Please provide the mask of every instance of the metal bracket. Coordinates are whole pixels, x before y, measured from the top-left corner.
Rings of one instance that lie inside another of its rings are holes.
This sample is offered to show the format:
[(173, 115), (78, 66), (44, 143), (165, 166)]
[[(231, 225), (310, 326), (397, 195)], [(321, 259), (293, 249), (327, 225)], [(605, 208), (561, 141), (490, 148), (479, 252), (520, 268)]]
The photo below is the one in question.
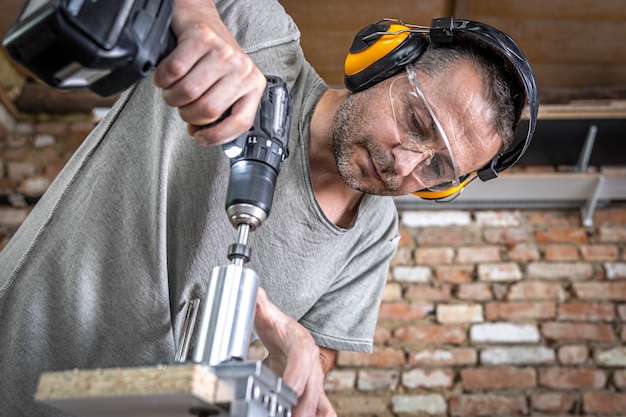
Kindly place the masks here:
[(582, 222), (585, 227), (589, 227), (593, 226), (593, 217), (599, 198), (602, 193), (605, 180), (605, 176), (598, 176), (596, 184), (593, 193), (587, 201), (585, 205), (581, 208)]
[(584, 172), (587, 170), (590, 158), (593, 148), (597, 134), (598, 129), (596, 125), (590, 125), (585, 141), (578, 160), (576, 168), (576, 172)]
[(270, 369), (263, 365), (261, 361), (231, 361), (211, 367), (218, 380), (218, 386), (215, 408), (205, 409), (201, 408), (190, 410), (191, 414), (202, 416), (260, 417), (291, 417), (291, 410), (297, 403), (297, 394), (279, 377)]

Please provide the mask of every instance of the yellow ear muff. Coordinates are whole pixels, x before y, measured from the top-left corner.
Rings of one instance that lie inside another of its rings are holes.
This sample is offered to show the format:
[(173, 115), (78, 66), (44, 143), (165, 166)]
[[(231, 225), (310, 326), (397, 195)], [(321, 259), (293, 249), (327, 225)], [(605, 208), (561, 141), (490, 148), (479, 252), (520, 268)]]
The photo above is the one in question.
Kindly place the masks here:
[(459, 186), (449, 188), (445, 190), (439, 191), (432, 191), (425, 189), (413, 192), (412, 194), (426, 200), (442, 200), (459, 194), (465, 186), (469, 184), (472, 180), (476, 178), (476, 171), (461, 178)]
[[(368, 68), (374, 63), (387, 55), (392, 51), (399, 46), (406, 40), (410, 33), (408, 27), (398, 24), (393, 24), (386, 30), (392, 34), (386, 34), (381, 36), (366, 48), (358, 51), (350, 51), (345, 59), (344, 70), (346, 75), (352, 76)], [(405, 31), (400, 33), (394, 32)]]
[(404, 24), (396, 23), (384, 23), (371, 24), (360, 30), (355, 37), (344, 62), (344, 84), (352, 92), (362, 91), (393, 75), (412, 62), (426, 49), (429, 40)]

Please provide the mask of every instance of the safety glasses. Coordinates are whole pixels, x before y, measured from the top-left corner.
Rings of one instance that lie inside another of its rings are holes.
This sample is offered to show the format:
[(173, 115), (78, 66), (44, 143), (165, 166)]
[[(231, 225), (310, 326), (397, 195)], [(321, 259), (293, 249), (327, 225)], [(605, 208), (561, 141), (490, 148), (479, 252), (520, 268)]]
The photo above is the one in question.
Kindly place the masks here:
[(417, 78), (415, 68), (409, 64), (406, 68), (406, 73), (395, 78), (390, 85), (389, 92), (392, 109), (397, 129), (397, 136), (402, 147), (410, 151), (421, 154), (424, 159), (414, 170), (414, 175), (423, 183), (425, 188), (431, 191), (441, 191), (456, 187), (460, 184), (457, 166), (449, 141), (442, 126), (425, 96)]

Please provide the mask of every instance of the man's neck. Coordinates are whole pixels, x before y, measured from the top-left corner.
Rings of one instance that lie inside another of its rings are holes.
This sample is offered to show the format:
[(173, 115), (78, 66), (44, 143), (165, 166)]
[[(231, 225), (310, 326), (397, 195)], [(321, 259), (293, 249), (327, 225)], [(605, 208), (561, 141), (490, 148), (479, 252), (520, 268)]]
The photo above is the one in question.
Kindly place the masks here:
[(340, 105), (351, 94), (346, 90), (328, 89), (323, 95), (315, 108), (311, 123), (309, 150), (310, 175), (316, 199), (328, 219), (338, 226), (346, 228), (352, 224), (356, 216), (363, 193), (348, 187), (339, 174), (337, 168), (332, 145), (329, 135), (329, 127)]

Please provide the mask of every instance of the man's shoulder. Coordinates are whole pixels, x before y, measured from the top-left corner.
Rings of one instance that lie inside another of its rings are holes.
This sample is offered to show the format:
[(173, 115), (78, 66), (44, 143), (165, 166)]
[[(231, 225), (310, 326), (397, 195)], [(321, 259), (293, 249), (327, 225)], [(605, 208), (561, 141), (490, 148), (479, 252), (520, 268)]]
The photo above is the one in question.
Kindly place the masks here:
[(216, 5), (223, 21), (240, 45), (249, 54), (260, 49), (272, 47), (285, 43), (295, 41), (300, 38), (300, 33), (295, 23), (278, 1), (274, 0), (216, 0)]

